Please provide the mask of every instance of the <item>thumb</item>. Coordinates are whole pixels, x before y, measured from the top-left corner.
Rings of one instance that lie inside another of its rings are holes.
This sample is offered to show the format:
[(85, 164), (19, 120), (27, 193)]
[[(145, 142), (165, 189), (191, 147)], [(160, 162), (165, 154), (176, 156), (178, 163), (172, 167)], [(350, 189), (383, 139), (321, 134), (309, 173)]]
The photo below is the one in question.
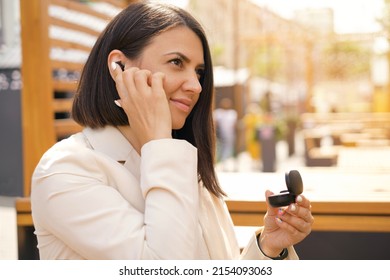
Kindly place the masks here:
[(266, 190), (265, 195), (266, 198), (267, 212), (272, 215), (276, 215), (278, 210), (278, 208), (275, 208), (271, 206), (268, 200), (268, 197), (274, 194), (272, 191), (268, 190)]

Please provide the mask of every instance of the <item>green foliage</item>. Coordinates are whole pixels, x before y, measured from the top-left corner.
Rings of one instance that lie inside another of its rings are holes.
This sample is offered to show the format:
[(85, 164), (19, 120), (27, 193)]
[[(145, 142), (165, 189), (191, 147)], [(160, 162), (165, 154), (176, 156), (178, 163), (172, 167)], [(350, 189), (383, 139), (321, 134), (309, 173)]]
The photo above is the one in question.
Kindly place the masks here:
[(383, 9), (381, 17), (378, 20), (379, 22), (387, 32), (388, 38), (389, 40), (390, 36), (390, 0), (383, 0), (385, 5), (384, 4), (384, 9)]
[(341, 41), (343, 42), (334, 43), (324, 50), (324, 54), (322, 57), (322, 64), (327, 78), (332, 79), (350, 79), (358, 77), (365, 75), (369, 75), (370, 71), (370, 62), (371, 52), (370, 50), (355, 42), (347, 41)]
[(224, 46), (220, 44), (215, 44), (217, 45), (211, 46), (211, 54), (214, 65), (219, 65), (221, 64), (221, 60), (223, 55), (225, 51), (225, 50)]
[(251, 61), (248, 61), (248, 65), (251, 65), (254, 75), (268, 78), (272, 80), (277, 79), (281, 72), (283, 66), (283, 62), (282, 51), (280, 46), (274, 46), (268, 45), (270, 46), (261, 45), (263, 46), (259, 46), (251, 58), (250, 57)]

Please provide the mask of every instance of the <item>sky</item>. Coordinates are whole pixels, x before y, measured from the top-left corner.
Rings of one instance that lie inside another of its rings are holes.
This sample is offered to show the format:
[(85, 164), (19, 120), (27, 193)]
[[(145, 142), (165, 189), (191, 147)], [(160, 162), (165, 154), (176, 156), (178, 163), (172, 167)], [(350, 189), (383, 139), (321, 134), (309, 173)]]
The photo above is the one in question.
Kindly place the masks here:
[[(380, 17), (383, 6), (383, 0), (250, 0), (261, 5), (265, 5), (272, 10), (287, 18), (292, 18), (295, 9), (296, 10), (307, 8), (321, 8), (325, 7), (329, 8), (333, 8), (335, 20), (335, 32), (340, 33), (373, 32), (379, 30), (380, 27), (374, 18)], [(179, 6), (185, 7), (189, 0), (157, 0), (163, 2), (169, 2)]]
[(367, 32), (378, 31), (380, 27), (379, 26), (375, 19), (381, 16), (383, 5), (383, 0), (251, 0), (254, 2), (265, 6), (287, 18), (291, 18), (295, 10), (307, 8), (333, 8), (335, 21), (335, 31), (338, 33), (346, 33)]

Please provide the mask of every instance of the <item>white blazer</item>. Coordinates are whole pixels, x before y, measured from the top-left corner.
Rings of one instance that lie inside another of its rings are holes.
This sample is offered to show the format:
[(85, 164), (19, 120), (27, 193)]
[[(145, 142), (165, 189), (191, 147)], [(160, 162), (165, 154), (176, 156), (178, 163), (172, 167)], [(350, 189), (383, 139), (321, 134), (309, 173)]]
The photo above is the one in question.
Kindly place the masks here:
[[(255, 233), (241, 254), (236, 240), (232, 222), (223, 199), (218, 199), (198, 184), (197, 167), (197, 149), (184, 140), (165, 139), (152, 141), (144, 145), (140, 157), (130, 144), (116, 128), (108, 126), (103, 129), (86, 129), (56, 144), (44, 154), (33, 174), (31, 199), (33, 220), (41, 259), (241, 259), (267, 259), (258, 248)], [(289, 250), (289, 259), (298, 259), (292, 246)]]

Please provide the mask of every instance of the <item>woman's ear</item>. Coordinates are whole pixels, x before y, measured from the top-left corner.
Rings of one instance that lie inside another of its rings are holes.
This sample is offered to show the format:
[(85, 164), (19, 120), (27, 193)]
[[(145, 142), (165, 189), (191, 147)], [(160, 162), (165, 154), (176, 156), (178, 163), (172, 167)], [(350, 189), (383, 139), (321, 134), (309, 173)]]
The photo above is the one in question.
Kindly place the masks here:
[(116, 49), (114, 50), (113, 50), (109, 53), (107, 61), (107, 66), (109, 70), (111, 77), (113, 77), (113, 71), (111, 68), (111, 63), (114, 62), (118, 64), (121, 67), (122, 71), (124, 70), (126, 62), (128, 60), (124, 54), (120, 51)]

